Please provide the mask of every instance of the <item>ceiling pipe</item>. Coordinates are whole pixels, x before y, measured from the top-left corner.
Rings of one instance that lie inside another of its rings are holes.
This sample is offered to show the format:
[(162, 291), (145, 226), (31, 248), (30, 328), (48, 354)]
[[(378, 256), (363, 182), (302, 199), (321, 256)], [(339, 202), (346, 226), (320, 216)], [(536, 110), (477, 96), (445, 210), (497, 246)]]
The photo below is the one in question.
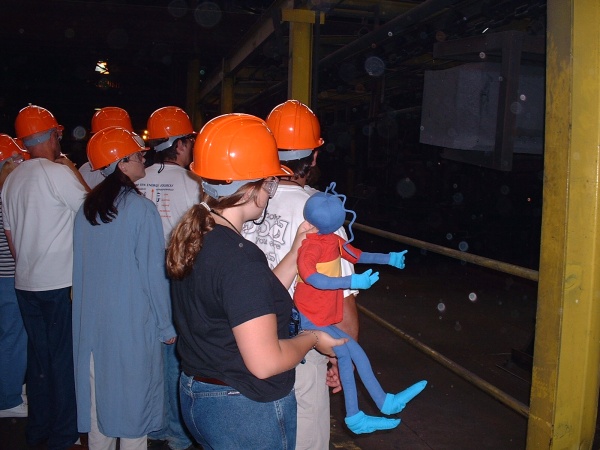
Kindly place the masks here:
[[(373, 44), (378, 45), (384, 41), (400, 34), (403, 29), (416, 25), (420, 21), (442, 12), (443, 8), (449, 8), (461, 0), (427, 0), (427, 1), (394, 18), (380, 27), (336, 51), (321, 59), (318, 64), (318, 69), (324, 69), (340, 62), (355, 54), (372, 49)], [(259, 93), (243, 102), (240, 106), (248, 106), (262, 98), (266, 95), (271, 95), (283, 89), (287, 86), (287, 81), (281, 81), (271, 86), (266, 90)], [(202, 90), (204, 94), (208, 93), (209, 89)]]
[(371, 32), (321, 59), (319, 63), (319, 69), (324, 69), (339, 63), (348, 58), (356, 54), (372, 49), (372, 45), (378, 45), (386, 40), (401, 34), (404, 29), (416, 25), (421, 21), (441, 12), (441, 10), (450, 7), (459, 2), (459, 0), (428, 0), (423, 3), (398, 16)]

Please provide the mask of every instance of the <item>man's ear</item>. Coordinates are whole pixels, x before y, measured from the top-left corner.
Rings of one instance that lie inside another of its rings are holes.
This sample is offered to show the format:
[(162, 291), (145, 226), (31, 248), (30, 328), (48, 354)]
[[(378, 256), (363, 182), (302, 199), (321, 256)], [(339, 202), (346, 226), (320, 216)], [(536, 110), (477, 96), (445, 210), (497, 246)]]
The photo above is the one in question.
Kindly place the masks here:
[(313, 157), (311, 167), (312, 167), (316, 166), (316, 162), (319, 150), (314, 150), (313, 153)]
[(175, 148), (178, 155), (179, 155), (185, 151), (185, 150), (182, 139), (178, 139), (177, 142), (176, 146)]

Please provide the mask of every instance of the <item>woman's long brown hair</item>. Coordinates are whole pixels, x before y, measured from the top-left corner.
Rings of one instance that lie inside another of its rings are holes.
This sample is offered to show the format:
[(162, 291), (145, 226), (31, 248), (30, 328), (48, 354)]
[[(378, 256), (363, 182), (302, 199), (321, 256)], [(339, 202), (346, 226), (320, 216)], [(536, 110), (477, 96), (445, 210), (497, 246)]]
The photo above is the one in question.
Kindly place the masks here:
[[(209, 211), (202, 205), (196, 204), (186, 212), (172, 232), (167, 251), (166, 266), (169, 277), (179, 280), (183, 279), (191, 272), (194, 263), (203, 246), (204, 236), (213, 229), (215, 222)], [(249, 201), (255, 201), (264, 180), (258, 180), (244, 185), (232, 195), (215, 199), (205, 194), (200, 195), (201, 201), (206, 203), (211, 209), (219, 213), (226, 209), (243, 204)], [(249, 193), (248, 200), (241, 202), (248, 191)]]
[(110, 223), (118, 214), (118, 210), (117, 206), (120, 199), (129, 191), (133, 191), (141, 195), (134, 182), (128, 176), (123, 173), (117, 165), (113, 173), (109, 175), (99, 184), (87, 194), (83, 206), (84, 215), (90, 224), (95, 225), (100, 225), (99, 219), (103, 223)]

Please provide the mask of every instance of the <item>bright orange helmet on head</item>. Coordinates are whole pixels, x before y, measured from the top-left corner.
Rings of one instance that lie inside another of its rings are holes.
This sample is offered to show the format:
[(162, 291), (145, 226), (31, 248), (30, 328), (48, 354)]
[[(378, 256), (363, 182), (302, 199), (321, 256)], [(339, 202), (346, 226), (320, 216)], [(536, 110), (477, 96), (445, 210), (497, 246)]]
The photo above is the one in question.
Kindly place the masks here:
[(114, 172), (116, 165), (120, 160), (138, 152), (145, 150), (136, 138), (136, 135), (130, 131), (120, 127), (109, 127), (96, 132), (90, 139), (87, 145), (87, 156), (92, 170), (102, 169), (102, 173), (107, 176)]
[(191, 121), (187, 113), (181, 108), (174, 106), (167, 106), (158, 109), (151, 114), (147, 122), (148, 136), (148, 140), (167, 140), (158, 144), (153, 147), (155, 151), (162, 151), (173, 145), (174, 140), (195, 134)]
[(17, 144), (20, 149), (21, 153), (22, 152), (24, 160), (28, 160), (31, 159), (31, 155), (30, 154), (25, 147), (24, 142), (23, 144), (23, 139), (18, 138), (14, 138), (15, 143)]
[(4, 134), (0, 134), (0, 163), (4, 163), (7, 159), (12, 157), (15, 161), (19, 161), (23, 160), (30, 159), (29, 153), (20, 148), (13, 138), (8, 135)]
[(65, 130), (63, 126), (58, 124), (57, 120), (52, 113), (46, 109), (35, 105), (30, 105), (20, 110), (15, 121), (15, 129), (17, 138), (23, 139), (25, 142), (27, 137), (37, 133), (54, 129), (60, 131)]
[[(233, 113), (219, 116), (206, 123), (198, 135), (194, 146), (193, 161), (190, 166), (191, 171), (203, 178), (203, 185), (205, 192), (215, 198), (232, 194), (244, 184), (253, 181), (275, 176), (290, 176), (294, 173), (280, 164), (277, 152), (277, 145), (274, 137), (264, 121), (258, 117), (246, 114)], [(223, 182), (213, 184), (207, 180)]]
[(296, 100), (288, 100), (274, 108), (266, 119), (266, 123), (273, 133), (275, 137), (279, 151), (279, 157), (281, 161), (295, 160), (303, 158), (310, 155), (314, 149), (324, 144), (324, 142), (320, 135), (320, 124), (315, 114), (304, 104)]
[(91, 123), (91, 133), (96, 133), (105, 128), (113, 126), (117, 126), (133, 132), (133, 126), (129, 114), (123, 108), (110, 106), (108, 107), (104, 107), (94, 113)]

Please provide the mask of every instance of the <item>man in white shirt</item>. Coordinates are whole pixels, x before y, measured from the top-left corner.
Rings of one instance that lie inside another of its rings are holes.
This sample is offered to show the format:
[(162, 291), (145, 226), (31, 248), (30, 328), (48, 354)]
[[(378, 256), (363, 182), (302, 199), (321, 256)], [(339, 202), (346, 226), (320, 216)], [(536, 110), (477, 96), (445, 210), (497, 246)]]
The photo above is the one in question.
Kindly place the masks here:
[[(305, 105), (295, 100), (289, 100), (272, 110), (266, 121), (277, 141), (280, 162), (295, 172), (293, 177), (281, 179), (277, 191), (267, 206), (263, 221), (245, 222), (242, 232), (245, 238), (255, 243), (265, 254), (271, 268), (275, 267), (290, 249), (299, 226), (304, 221), (303, 212), (305, 202), (316, 191), (306, 184), (311, 170), (315, 165), (319, 146), (323, 144), (318, 120), (312, 111)], [(330, 437), (330, 415), (329, 392), (326, 382), (328, 358), (313, 350), (306, 355), (305, 362), (297, 366), (295, 390), (298, 405), (297, 412), (298, 421), (296, 450), (328, 450)], [(358, 336), (358, 318), (355, 300), (356, 291), (346, 290), (344, 294), (344, 320), (336, 325), (356, 340)], [(350, 275), (354, 272), (352, 264), (342, 260), (342, 275)], [(337, 232), (347, 240), (344, 229), (340, 228)], [(293, 298), (295, 283), (289, 290)], [(338, 382), (334, 393), (340, 390)]]
[[(154, 202), (157, 207), (162, 220), (166, 248), (171, 232), (186, 211), (199, 201), (199, 179), (187, 169), (192, 160), (192, 152), (196, 133), (194, 132), (188, 115), (180, 108), (168, 105), (153, 112), (148, 121), (148, 142), (155, 153), (155, 163), (146, 169), (146, 176), (136, 182), (136, 186), (146, 197)], [(165, 421), (163, 429), (149, 434), (149, 448), (153, 448), (165, 440), (171, 450), (185, 450), (193, 446), (181, 417), (178, 392), (180, 365), (175, 345), (163, 345), (165, 385)]]
[(165, 237), (165, 247), (167, 246), (170, 233), (186, 211), (199, 201), (199, 185), (197, 176), (187, 169), (192, 160), (192, 152), (196, 134), (193, 130), (189, 116), (180, 107), (168, 106), (159, 109), (152, 114), (148, 121), (148, 142), (155, 154), (155, 163), (146, 169), (146, 176), (137, 182), (136, 186), (145, 196), (156, 204), (162, 220)]
[(29, 105), (20, 111), (15, 122), (17, 137), (22, 139), (31, 156), (30, 160), (22, 162), (7, 178), (2, 191), (3, 223), (9, 245), (16, 261), (15, 286), (19, 305), (28, 337), (27, 382), (29, 413), (27, 428), (27, 441), (30, 447), (46, 443), (48, 449), (66, 449), (78, 440), (74, 383), (72, 340), (71, 295), (73, 255), (73, 228), (74, 218), (84, 199), (87, 186), (73, 163), (61, 154), (60, 140), (63, 128), (48, 110), (34, 105)]

